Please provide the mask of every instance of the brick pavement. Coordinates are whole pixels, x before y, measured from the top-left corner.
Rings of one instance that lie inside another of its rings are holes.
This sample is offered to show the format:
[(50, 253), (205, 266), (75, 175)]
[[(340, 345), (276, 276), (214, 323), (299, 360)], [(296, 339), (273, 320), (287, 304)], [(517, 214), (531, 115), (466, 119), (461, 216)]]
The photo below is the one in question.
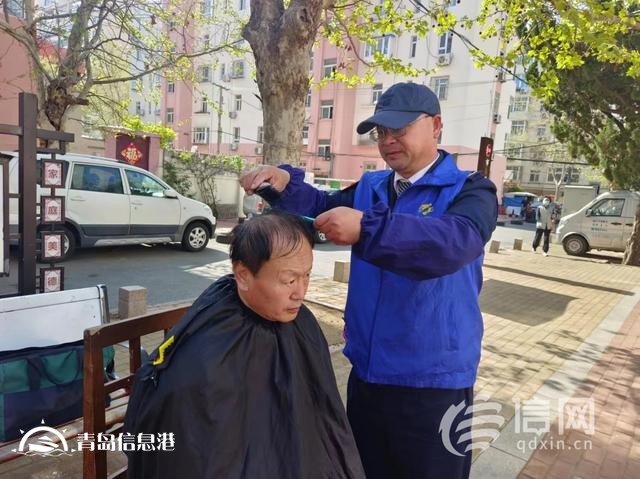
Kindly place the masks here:
[[(638, 301), (633, 291), (640, 282), (640, 269), (605, 263), (603, 258), (579, 259), (566, 256), (554, 244), (547, 258), (527, 252), (501, 250), (499, 254), (488, 254), (485, 261), (485, 278), (481, 300), (481, 307), (485, 320), (484, 344), (476, 391), (501, 404), (506, 425), (513, 423), (514, 400), (526, 401), (550, 385), (561, 384), (560, 391), (575, 389), (570, 395), (585, 393), (579, 386), (592, 387), (595, 398), (619, 409), (603, 410), (595, 423), (604, 429), (605, 447), (615, 443), (616, 448), (599, 448), (587, 454), (553, 457), (551, 461), (537, 450), (522, 472), (522, 478), (535, 478), (575, 472), (585, 478), (595, 477), (608, 471), (622, 474), (607, 477), (625, 477), (623, 466), (634, 474), (638, 459), (639, 428), (637, 416), (631, 415), (639, 406), (617, 396), (639, 400), (640, 384), (637, 379), (640, 360), (638, 333), (639, 322), (627, 320), (616, 338), (602, 356), (601, 352), (608, 343), (606, 337), (600, 341), (600, 347), (590, 342), (601, 333), (607, 317), (614, 316), (621, 302)], [(343, 398), (349, 369), (348, 361), (340, 354), (342, 313), (346, 295), (346, 285), (323, 278), (313, 277), (307, 298), (333, 348), (332, 358), (338, 384)], [(513, 444), (498, 445), (511, 440), (506, 427), (497, 442), (484, 452), (475, 451), (472, 478), (516, 478), (529, 458), (512, 453)], [(80, 477), (78, 463), (52, 463), (42, 458), (25, 458), (0, 467), (0, 479)], [(554, 379), (560, 370), (577, 357), (580, 374), (570, 371), (562, 384)], [(144, 343), (149, 350), (159, 341), (159, 337), (146, 338)], [(622, 462), (620, 452), (629, 450), (626, 459)], [(118, 368), (126, 367), (125, 361), (118, 361)], [(498, 473), (494, 467), (508, 465)], [(598, 392), (595, 383), (608, 393)], [(587, 372), (596, 376), (580, 377)], [(594, 474), (593, 464), (600, 466)], [(225, 274), (224, 268), (215, 273)], [(112, 464), (121, 462), (115, 457)], [(635, 334), (635, 342), (628, 338)]]
[[(574, 397), (593, 400), (596, 413), (594, 433), (589, 435), (575, 431), (559, 433), (559, 420), (554, 423), (550, 433), (543, 438), (547, 447), (537, 449), (518, 477), (522, 479), (557, 478), (609, 478), (636, 479), (640, 477), (640, 302), (635, 307), (584, 381), (578, 388)], [(547, 446), (559, 445), (555, 450)]]

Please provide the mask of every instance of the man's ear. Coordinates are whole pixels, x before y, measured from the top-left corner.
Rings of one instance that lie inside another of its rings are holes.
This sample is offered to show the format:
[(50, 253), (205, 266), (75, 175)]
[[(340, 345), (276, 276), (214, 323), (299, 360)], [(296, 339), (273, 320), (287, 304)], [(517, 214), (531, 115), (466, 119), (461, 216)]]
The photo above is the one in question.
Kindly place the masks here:
[(253, 275), (249, 269), (242, 262), (238, 261), (232, 264), (232, 268), (236, 281), (238, 289), (241, 291), (248, 291)]
[(433, 118), (433, 135), (436, 140), (439, 136), (443, 126), (442, 119), (443, 118), (439, 115), (435, 115)]

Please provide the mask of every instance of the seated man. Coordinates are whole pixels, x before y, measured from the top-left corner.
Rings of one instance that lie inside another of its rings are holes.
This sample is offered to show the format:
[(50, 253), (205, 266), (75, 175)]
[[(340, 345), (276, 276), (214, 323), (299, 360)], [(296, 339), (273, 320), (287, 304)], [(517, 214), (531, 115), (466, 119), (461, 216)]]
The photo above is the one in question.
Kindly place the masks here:
[(237, 226), (233, 231), (230, 254), (234, 273), (216, 281), (202, 294), (137, 374), (125, 421), (125, 432), (133, 434), (173, 434), (175, 451), (128, 451), (129, 466), (128, 477), (139, 478), (331, 478), (363, 478), (364, 474), (344, 408), (337, 389), (326, 341), (313, 315), (303, 304), (312, 265), (312, 237), (304, 222), (296, 216), (278, 213), (256, 217)]

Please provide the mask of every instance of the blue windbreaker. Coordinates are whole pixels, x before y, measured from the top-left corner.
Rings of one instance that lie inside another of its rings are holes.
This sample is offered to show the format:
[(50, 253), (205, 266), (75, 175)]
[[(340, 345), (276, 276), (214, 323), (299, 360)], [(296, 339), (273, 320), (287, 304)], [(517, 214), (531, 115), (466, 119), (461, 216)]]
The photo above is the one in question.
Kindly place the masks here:
[(497, 202), (494, 185), (481, 175), (460, 171), (451, 156), (441, 150), (440, 158), (428, 172), (396, 200), (391, 187), (393, 171), (366, 172), (355, 186), (336, 194), (327, 194), (303, 183), (303, 172), (285, 165), (293, 178), (279, 199), (271, 201), (276, 207), (312, 216), (338, 205), (350, 206), (364, 212), (360, 240), (353, 246), (348, 296), (345, 313), (346, 327), (345, 355), (349, 358), (358, 377), (366, 382), (404, 386), (460, 389), (474, 385), (480, 355), (483, 327), (478, 298), (482, 283), (482, 265), (484, 246), (495, 226), (497, 215)]

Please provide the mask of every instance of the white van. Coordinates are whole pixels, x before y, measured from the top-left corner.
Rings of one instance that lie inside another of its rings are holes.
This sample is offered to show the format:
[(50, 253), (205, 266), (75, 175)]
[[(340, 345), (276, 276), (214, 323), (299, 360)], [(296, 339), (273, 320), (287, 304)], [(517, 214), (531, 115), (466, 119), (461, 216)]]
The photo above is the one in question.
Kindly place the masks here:
[(557, 241), (562, 243), (566, 253), (570, 255), (582, 255), (592, 249), (616, 251), (624, 251), (628, 240), (632, 233), (636, 209), (640, 200), (640, 194), (632, 191), (614, 191), (601, 194), (576, 212), (562, 217), (557, 227), (556, 236)]
[[(215, 232), (216, 220), (209, 206), (179, 194), (163, 181), (147, 171), (121, 161), (93, 156), (74, 154), (66, 154), (55, 157), (65, 162), (66, 179), (64, 188), (57, 188), (54, 193), (65, 198), (65, 225), (56, 225), (56, 229), (65, 232), (65, 258), (71, 255), (76, 247), (84, 247), (180, 242), (185, 250), (194, 252), (203, 250)], [(18, 193), (18, 152), (3, 152), (3, 156), (12, 156), (9, 166), (10, 193)], [(18, 216), (18, 199), (10, 199), (10, 231), (17, 234)], [(41, 195), (48, 195), (51, 189), (38, 187), (37, 202)], [(38, 165), (43, 158), (50, 155), (38, 155)]]

